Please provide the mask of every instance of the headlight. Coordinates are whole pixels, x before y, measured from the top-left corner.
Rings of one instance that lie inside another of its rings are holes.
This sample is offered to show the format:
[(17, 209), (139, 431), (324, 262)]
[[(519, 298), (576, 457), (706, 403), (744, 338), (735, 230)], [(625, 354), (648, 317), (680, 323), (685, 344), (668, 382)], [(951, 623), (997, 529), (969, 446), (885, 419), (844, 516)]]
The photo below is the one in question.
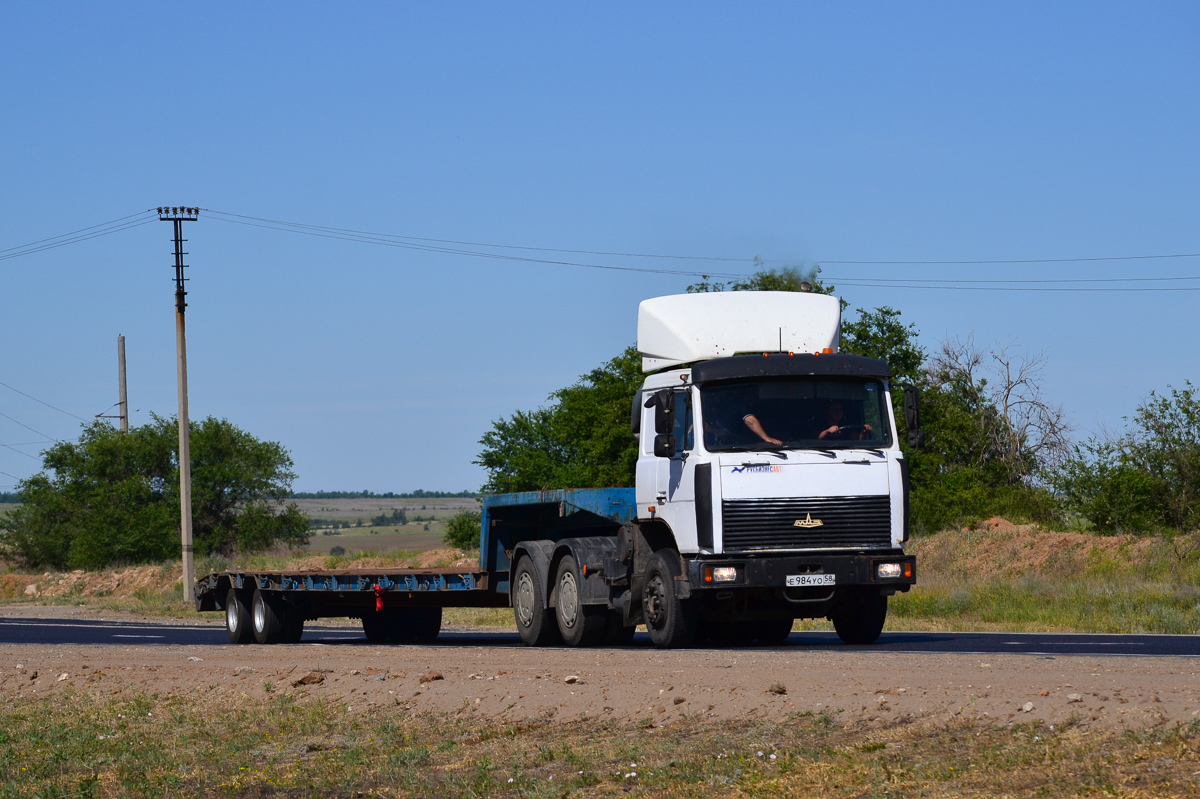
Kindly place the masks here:
[(734, 566), (727, 566), (723, 567), (705, 567), (704, 572), (704, 583), (725, 582), (733, 582), (737, 580), (737, 568)]
[(878, 579), (896, 579), (901, 577), (902, 571), (902, 565), (899, 563), (881, 563), (876, 565), (876, 575)]
[(713, 569), (713, 576), (714, 582), (731, 582), (737, 580), (737, 567), (729, 566), (727, 567), (717, 567)]

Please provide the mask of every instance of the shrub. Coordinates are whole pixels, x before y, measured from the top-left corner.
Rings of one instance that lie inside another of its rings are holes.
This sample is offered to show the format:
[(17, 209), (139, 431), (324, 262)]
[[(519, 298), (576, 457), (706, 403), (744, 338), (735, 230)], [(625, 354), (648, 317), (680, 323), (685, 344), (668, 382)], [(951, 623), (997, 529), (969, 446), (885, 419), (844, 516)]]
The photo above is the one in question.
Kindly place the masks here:
[(460, 549), (471, 549), (479, 547), (481, 530), (482, 516), (481, 512), (477, 511), (462, 510), (450, 518), (443, 536), (445, 543)]

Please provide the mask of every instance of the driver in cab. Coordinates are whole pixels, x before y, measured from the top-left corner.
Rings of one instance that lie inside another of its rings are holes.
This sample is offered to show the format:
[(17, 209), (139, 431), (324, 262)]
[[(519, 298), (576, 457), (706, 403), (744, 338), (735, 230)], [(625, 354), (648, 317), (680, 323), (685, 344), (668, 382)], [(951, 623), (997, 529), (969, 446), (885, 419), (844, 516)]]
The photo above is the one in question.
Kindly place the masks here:
[(872, 428), (870, 424), (856, 425), (842, 425), (845, 415), (845, 410), (843, 404), (840, 400), (831, 400), (826, 407), (824, 428), (820, 431), (817, 437), (820, 440), (865, 440), (871, 438)]

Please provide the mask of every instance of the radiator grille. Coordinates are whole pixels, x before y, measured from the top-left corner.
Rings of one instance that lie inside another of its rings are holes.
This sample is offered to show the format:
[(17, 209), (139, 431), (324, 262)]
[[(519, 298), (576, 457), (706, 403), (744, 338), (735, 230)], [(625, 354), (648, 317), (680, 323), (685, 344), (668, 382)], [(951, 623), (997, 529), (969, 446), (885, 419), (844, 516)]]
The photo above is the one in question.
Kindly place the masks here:
[[(887, 548), (891, 546), (891, 520), (890, 499), (888, 495), (822, 498), (752, 499), (723, 501), (723, 551), (770, 550), (824, 548)], [(796, 521), (822, 521), (820, 526), (805, 527), (797, 526)]]

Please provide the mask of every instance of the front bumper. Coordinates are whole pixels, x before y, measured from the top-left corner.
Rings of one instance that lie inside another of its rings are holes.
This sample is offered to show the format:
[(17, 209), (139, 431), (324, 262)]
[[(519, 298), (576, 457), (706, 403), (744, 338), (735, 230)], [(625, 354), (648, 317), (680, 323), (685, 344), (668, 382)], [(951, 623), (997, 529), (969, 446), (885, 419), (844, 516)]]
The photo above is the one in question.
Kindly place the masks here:
[[(789, 589), (788, 577), (807, 575), (834, 575), (834, 587), (867, 586), (906, 591), (917, 582), (915, 556), (904, 554), (902, 550), (879, 550), (870, 552), (763, 555), (740, 555), (736, 557), (709, 557), (688, 561), (687, 581), (692, 592), (738, 589)], [(900, 564), (899, 577), (880, 578), (877, 566), (890, 563)], [(722, 567), (735, 569), (736, 576), (734, 580), (719, 581), (712, 576)]]

